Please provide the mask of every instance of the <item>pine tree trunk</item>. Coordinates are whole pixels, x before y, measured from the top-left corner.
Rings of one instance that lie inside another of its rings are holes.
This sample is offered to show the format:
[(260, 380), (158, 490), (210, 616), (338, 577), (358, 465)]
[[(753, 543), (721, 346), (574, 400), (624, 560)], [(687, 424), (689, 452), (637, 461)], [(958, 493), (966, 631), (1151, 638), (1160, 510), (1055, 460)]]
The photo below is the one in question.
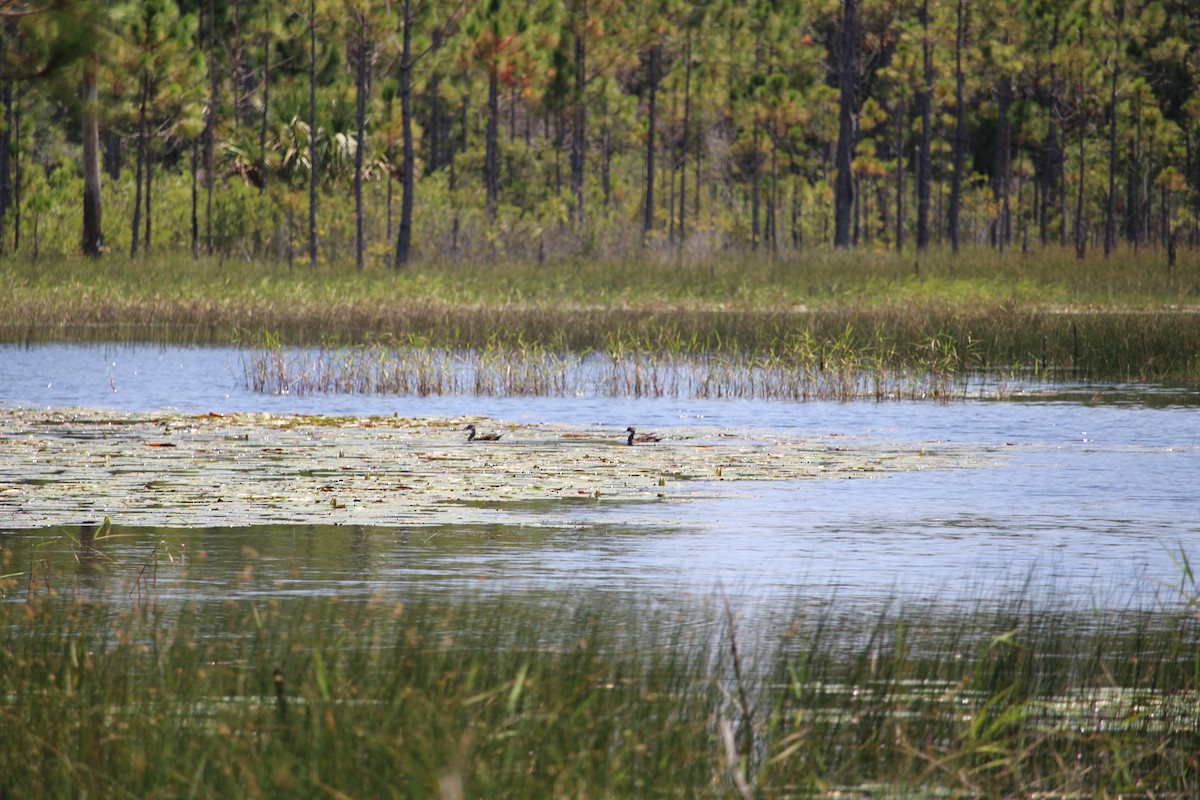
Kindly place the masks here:
[(760, 166), (759, 162), (760, 132), (756, 111), (751, 140), (752, 144), (750, 185), (751, 191), (751, 245), (753, 250), (757, 250), (759, 244), (760, 234)]
[(906, 106), (898, 101), (896, 109), (894, 110), (896, 129), (895, 153), (896, 157), (896, 179), (895, 192), (896, 196), (895, 229), (895, 247), (897, 252), (902, 252), (904, 244), (905, 186), (906, 188), (904, 135)]
[[(443, 156), (445, 148), (443, 143), (445, 122), (441, 105), (440, 88), (441, 79), (439, 70), (435, 66), (431, 72), (428, 85), (428, 90), (430, 109), (430, 121), (428, 141), (429, 147), (429, 171), (433, 172), (441, 168), (444, 164)], [(432, 34), (430, 52), (435, 64), (438, 52), (442, 44), (442, 33), (440, 28), (435, 28)]]
[(1068, 222), (1067, 205), (1068, 201), (1066, 176), (1067, 151), (1069, 146), (1067, 129), (1065, 123), (1062, 132), (1062, 144), (1057, 165), (1057, 180), (1059, 188), (1058, 196), (1059, 230), (1059, 244), (1061, 248), (1066, 248), (1068, 241)]
[(918, 198), (917, 247), (919, 251), (927, 250), (930, 239), (931, 171), (931, 96), (933, 77), (931, 44), (929, 40), (929, 27), (928, 0), (924, 0), (920, 14), (923, 37), (922, 49), (923, 57), (923, 75), (921, 88), (917, 95), (917, 104), (922, 126), (919, 147), (917, 183)]
[(611, 137), (606, 120), (601, 135), (602, 160), (601, 183), (604, 208), (608, 209), (611, 203), (612, 195), (612, 178), (611, 169), (613, 149), (611, 143)]
[(1002, 77), (998, 91), (998, 98), (996, 146), (994, 161), (994, 197), (1000, 203), (1000, 213), (995, 226), (995, 242), (1001, 254), (1005, 253), (1011, 238), (1010, 196), (1011, 134), (1010, 112), (1012, 96), (1012, 88), (1010, 80), (1007, 75)]
[(1119, 55), (1121, 48), (1121, 25), (1123, 21), (1123, 3), (1118, 3), (1116, 19), (1116, 42), (1114, 51), (1110, 89), (1109, 108), (1109, 147), (1108, 192), (1106, 206), (1106, 215), (1104, 249), (1104, 256), (1108, 258), (1115, 245), (1115, 184), (1118, 156), (1117, 131), (1118, 112), (1117, 103), (1117, 93), (1119, 74)]
[(22, 94), (20, 84), (16, 88), (15, 109), (13, 123), (13, 140), (18, 144), (11, 154), (13, 227), (13, 252), (19, 252), (21, 244), (22, 200), (22, 164), (20, 144), (21, 140), (22, 116)]
[(263, 38), (263, 49), (264, 69), (262, 107), (259, 136), (260, 155), (259, 162), (260, 177), (259, 186), (260, 192), (264, 192), (267, 187), (267, 160), (266, 143), (268, 128), (270, 96), (271, 39), (268, 32)]
[(1131, 244), (1136, 253), (1142, 243), (1142, 229), (1143, 204), (1139, 186), (1140, 182), (1138, 166), (1138, 150), (1140, 146), (1140, 122), (1137, 127), (1138, 133), (1133, 146), (1133, 151), (1126, 161), (1125, 210), (1123, 232), (1126, 242)]
[(135, 193), (132, 223), (130, 257), (136, 257), (138, 252), (143, 194), (143, 174), (145, 162), (145, 131), (146, 109), (148, 89), (146, 76), (143, 72), (139, 87), (139, 101), (135, 177)]
[(204, 137), (204, 180), (206, 191), (206, 249), (209, 256), (213, 255), (213, 195), (215, 180), (214, 172), (215, 162), (214, 158), (217, 99), (219, 84), (219, 77), (216, 66), (216, 37), (214, 0), (209, 0), (207, 7), (207, 20), (209, 28), (208, 42), (209, 46), (208, 60), (210, 79), (210, 93), (208, 101)]
[(588, 22), (587, 1), (583, 0), (580, 17), (576, 22), (574, 41), (575, 73), (574, 100), (574, 115), (571, 146), (571, 180), (575, 203), (575, 222), (577, 227), (582, 227), (584, 220), (584, 184), (586, 161), (586, 107), (585, 100), (586, 76), (586, 29)]
[(316, 48), (315, 25), (315, 0), (310, 0), (308, 27), (310, 42), (309, 76), (309, 154), (310, 158), (309, 203), (309, 251), (310, 265), (315, 268), (317, 264), (317, 225), (316, 221), (317, 207), (318, 150), (316, 144), (317, 125), (316, 120)]
[(102, 131), (102, 169), (114, 183), (119, 180), (123, 165), (122, 140), (120, 135), (113, 131)]
[[(143, 248), (144, 252), (149, 253), (151, 248), (152, 218), (153, 158), (152, 141), (148, 138), (145, 145), (144, 159), (145, 189), (143, 197), (144, 221), (144, 239)], [(150, 97), (157, 93), (157, 88), (153, 81), (148, 84), (147, 92)]]
[[(4, 222), (12, 200), (11, 159), (14, 126), (13, 107), (13, 79), (9, 77), (4, 79), (3, 86), (0, 90), (0, 101), (4, 108), (4, 126), (0, 133), (0, 255), (5, 252)], [(0, 38), (0, 63), (7, 63), (7, 49), (9, 40), (14, 38), (15, 24), (11, 19), (4, 22), (4, 31)]]
[[(402, 146), (402, 186), (401, 215), (395, 253), (395, 267), (399, 269), (408, 263), (410, 256), (414, 185), (414, 153), (412, 119), (412, 54), (411, 50), (412, 10), (412, 0), (403, 0), (403, 22), (399, 93), (401, 102)], [(440, 126), (440, 121), (435, 120), (434, 127)], [(452, 182), (450, 189), (455, 189)]]
[(98, 58), (93, 52), (84, 57), (83, 78), (83, 88), (84, 104), (82, 117), (83, 159), (82, 169), (84, 182), (82, 252), (90, 256), (99, 256), (103, 249), (101, 186), (99, 143), (99, 106), (97, 80)]
[[(1077, 199), (1075, 218), (1075, 246), (1077, 259), (1083, 260), (1086, 252), (1086, 244), (1084, 236), (1084, 224), (1083, 219), (1085, 192), (1085, 140), (1086, 126), (1084, 89), (1085, 83), (1082, 63), (1077, 80), (1077, 90), (1076, 105), (1078, 112), (1078, 157), (1079, 175)], [(1084, 44), (1084, 30), (1082, 25), (1079, 29), (1079, 45), (1082, 51)]]
[(690, 138), (690, 126), (691, 96), (690, 92), (692, 69), (691, 46), (691, 27), (686, 31), (685, 46), (685, 55), (684, 109), (682, 123), (682, 140), (680, 150), (680, 187), (678, 211), (679, 245), (682, 250), (686, 236), (685, 225), (685, 216), (687, 192), (686, 183), (686, 163)]
[(366, 38), (366, 21), (364, 12), (359, 21), (356, 74), (356, 126), (355, 179), (354, 183), (356, 228), (356, 267), (360, 272), (364, 266), (364, 245), (363, 167), (365, 146), (366, 103), (369, 90), (368, 67), (370, 45)]
[[(1040, 240), (1043, 247), (1048, 243), (1049, 235), (1050, 210), (1054, 205), (1057, 194), (1062, 192), (1062, 187), (1057, 182), (1057, 162), (1061, 157), (1059, 141), (1058, 120), (1059, 84), (1056, 63), (1050, 58), (1049, 79), (1050, 84), (1049, 93), (1047, 132), (1043, 155), (1043, 180), (1041, 198), (1041, 205), (1038, 211)], [(1059, 20), (1056, 13), (1053, 25), (1049, 48), (1048, 57), (1052, 55), (1058, 44)]]
[(647, 233), (654, 228), (654, 200), (656, 125), (656, 98), (659, 75), (660, 44), (655, 44), (649, 49), (648, 72), (648, 129), (646, 155), (646, 178), (644, 206), (643, 233)]
[(955, 47), (955, 133), (953, 143), (953, 171), (948, 216), (948, 230), (952, 251), (957, 254), (960, 248), (960, 213), (962, 202), (962, 190), (965, 150), (966, 146), (965, 123), (964, 77), (962, 67), (962, 49), (964, 45), (964, 0), (958, 0)]
[(489, 73), (487, 108), (487, 120), (485, 166), (486, 199), (489, 214), (493, 219), (497, 213), (499, 188), (498, 165), (498, 128), (499, 124), (498, 81), (499, 63), (494, 58)]
[(1057, 140), (1057, 126), (1051, 110), (1048, 126), (1046, 142), (1043, 152), (1043, 162), (1042, 169), (1043, 173), (1042, 188), (1038, 212), (1040, 240), (1043, 246), (1048, 242), (1049, 230), (1049, 210), (1053, 204), (1053, 198), (1057, 189), (1055, 185)]
[(192, 252), (193, 260), (198, 260), (199, 254), (198, 193), (199, 145), (199, 140), (193, 140), (191, 158), (191, 211), (190, 215)]
[(1081, 120), (1079, 128), (1078, 153), (1079, 167), (1079, 178), (1076, 211), (1075, 216), (1075, 244), (1077, 258), (1082, 259), (1086, 251), (1086, 244), (1084, 236), (1084, 225), (1083, 220), (1085, 189), (1085, 126)]
[(849, 247), (851, 243), (851, 229), (854, 198), (852, 163), (855, 146), (855, 120), (857, 85), (855, 62), (857, 39), (857, 0), (843, 0), (844, 11), (839, 62), (839, 130), (836, 148), (835, 217), (834, 245), (839, 248)]

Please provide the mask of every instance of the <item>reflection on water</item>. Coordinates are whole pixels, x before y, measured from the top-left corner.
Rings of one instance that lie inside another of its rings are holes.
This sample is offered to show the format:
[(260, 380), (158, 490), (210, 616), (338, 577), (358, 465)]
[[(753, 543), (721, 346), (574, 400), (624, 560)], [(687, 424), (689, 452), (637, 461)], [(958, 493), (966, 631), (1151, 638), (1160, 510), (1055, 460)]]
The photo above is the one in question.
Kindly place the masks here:
[(1125, 604), (1131, 596), (1170, 595), (1200, 531), (1185, 491), (1175, 488), (1181, 473), (1196, 477), (1196, 452), (1118, 451), (1106, 459), (1095, 449), (1032, 448), (1002, 466), (976, 470), (906, 473), (876, 479), (746, 483), (738, 496), (689, 503), (555, 504), (522, 515), (538, 524), (404, 527), (282, 525), (195, 529), (112, 528), (91, 553), (75, 528), (3, 533), (7, 572), (39, 573), (32, 591), (78, 592), (96, 599), (128, 601), (152, 579), (154, 596), (196, 601), (317, 595), (396, 600), (510, 592), (555, 595), (606, 593), (675, 605), (726, 593), (770, 604), (806, 596), (858, 601), (979, 599), (982, 594), (1005, 594), (1031, 579), (1058, 598), (1072, 597), (1082, 604)]
[(150, 563), (157, 544), (158, 593), (186, 599), (321, 594), (350, 597), (502, 591), (624, 593), (674, 602), (723, 590), (764, 599), (806, 594), (848, 598), (977, 596), (982, 586), (1001, 592), (1034, 576), (1057, 592), (1099, 604), (1167, 590), (1181, 579), (1180, 553), (1193, 560), (1199, 530), (1193, 488), (1200, 484), (1200, 434), (1194, 394), (1140, 391), (1133, 387), (1095, 387), (1016, 397), (1020, 402), (968, 401), (948, 404), (649, 400), (644, 399), (313, 396), (302, 398), (253, 395), (243, 387), (236, 349), (47, 345), (29, 349), (0, 347), (0, 401), (13, 404), (104, 406), (136, 410), (170, 406), (187, 411), (257, 410), (330, 414), (483, 415), (500, 419), (661, 428), (703, 420), (705, 425), (766, 428), (803, 435), (831, 433), (913, 443), (939, 442), (1010, 448), (1003, 464), (985, 469), (904, 473), (863, 480), (742, 483), (736, 496), (679, 504), (551, 504), (541, 513), (539, 526), (392, 528), (281, 526), (190, 530), (122, 529), (96, 546), (101, 555), (77, 556), (79, 530), (8, 531), (0, 518), (0, 574), (21, 573), (9, 595), (24, 595), (31, 572), (55, 589), (120, 598), (136, 588), (135, 574)]
[[(765, 414), (764, 424), (785, 425), (796, 404), (780, 401), (706, 401), (682, 399), (620, 398), (586, 396), (566, 398), (508, 397), (478, 397), (467, 395), (402, 396), (349, 394), (275, 395), (251, 392), (246, 379), (247, 353), (239, 348), (224, 346), (205, 347), (69, 344), (0, 345), (0, 402), (26, 406), (81, 406), (133, 410), (151, 410), (168, 407), (187, 412), (269, 411), (275, 413), (382, 414), (441, 416), (482, 415), (516, 420), (529, 419), (562, 422), (593, 421), (617, 412), (642, 424), (663, 425), (680, 418), (744, 416), (737, 408), (755, 408)], [(1200, 389), (1134, 385), (1101, 385), (1039, 384), (1032, 380), (1011, 381), (990, 377), (968, 391), (970, 397), (1000, 395), (1010, 401), (1043, 406), (1048, 403), (1176, 408), (1200, 406)], [(807, 403), (805, 409), (826, 403)]]

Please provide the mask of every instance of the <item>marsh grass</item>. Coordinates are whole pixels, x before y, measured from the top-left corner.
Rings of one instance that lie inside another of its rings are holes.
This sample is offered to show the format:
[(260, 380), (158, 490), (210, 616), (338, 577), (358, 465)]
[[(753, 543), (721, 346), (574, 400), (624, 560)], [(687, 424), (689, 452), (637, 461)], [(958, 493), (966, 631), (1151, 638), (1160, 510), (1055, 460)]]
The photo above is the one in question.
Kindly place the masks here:
[(490, 345), (482, 350), (457, 350), (383, 343), (289, 351), (278, 344), (247, 349), (242, 356), (245, 386), (257, 392), (300, 395), (319, 393), (573, 397), (582, 396), (727, 399), (948, 399), (965, 394), (969, 375), (952, 343), (933, 340), (906, 362), (885, 342), (859, 343), (849, 330), (836, 341), (819, 345), (806, 336), (772, 352), (753, 353), (676, 350), (662, 351), (624, 342), (600, 353), (550, 349), (539, 345)]
[(2, 273), (6, 290), (0, 298), (0, 341), (31, 343), (50, 340), (203, 343), (252, 342), (268, 332), (287, 345), (352, 345), (391, 340), (452, 350), (591, 353), (734, 354), (741, 358), (789, 357), (805, 349), (826, 350), (849, 342), (859, 349), (855, 360), (893, 362), (892, 370), (929, 361), (931, 346), (959, 369), (1036, 371), (1048, 379), (1161, 381), (1195, 385), (1200, 355), (1200, 256), (1190, 255), (1170, 270), (1151, 253), (1122, 252), (1109, 259), (1080, 262), (1053, 249), (1021, 258), (976, 250), (959, 258), (937, 251), (919, 258), (869, 253), (813, 253), (789, 260), (739, 257), (716, 261), (661, 261), (477, 264), (433, 262), (408, 271), (288, 268), (282, 264), (180, 259), (39, 262), (6, 261)]
[(279, 264), (205, 260), (75, 260), (35, 264), (7, 260), (3, 272), (7, 291), (0, 299), (0, 338), (10, 342), (67, 341), (252, 342), (268, 332), (282, 344), (354, 344), (395, 341), (440, 348), (549, 353), (732, 354), (744, 359), (853, 347), (855, 361), (880, 361), (894, 369), (925, 365), (941, 347), (941, 361), (958, 369), (1035, 372), (1048, 379), (1196, 382), (1200, 349), (1200, 255), (1191, 255), (1170, 271), (1149, 253), (1123, 252), (1110, 259), (1080, 261), (1052, 249), (1025, 257), (1002, 257), (982, 250), (960, 258), (937, 251), (915, 261), (888, 254), (815, 252), (796, 259), (742, 258), (725, 261), (576, 261), (554, 264), (427, 264), (411, 271), (288, 268)]
[(649, 607), (632, 599), (458, 594), (453, 600), (376, 598), (364, 601), (244, 594), (244, 600), (178, 599), (162, 588), (186, 579), (186, 566), (170, 561), (144, 595), (84, 601), (52, 588), (16, 601), (21, 580), (5, 550), (8, 601), (0, 603), (0, 719), (6, 734), (0, 753), (0, 793), (4, 796), (351, 796), (394, 797), (763, 796), (1085, 796), (1192, 797), (1200, 789), (1196, 588), (1187, 565), (1178, 589), (1150, 608), (1081, 609), (1051, 595), (995, 597), (938, 606), (811, 604), (803, 602), (754, 626), (740, 621), (735, 600), (719, 595), (686, 608)]
[(242, 343), (245, 384), (255, 391), (277, 394), (345, 393), (419, 395), (584, 396), (799, 400), (820, 399), (958, 399), (991, 383), (990, 396), (1002, 396), (1014, 386), (1033, 383), (1110, 381), (1194, 386), (1200, 377), (1200, 313), (1019, 312), (1014, 309), (975, 316), (886, 316), (898, 310), (843, 310), (762, 316), (756, 329), (749, 313), (739, 316), (677, 310), (650, 324), (622, 322), (606, 332), (603, 324), (586, 334), (588, 312), (581, 312), (569, 336), (560, 328), (523, 332), (518, 322), (507, 323), (477, 349), (468, 337), (452, 347), (411, 336), (404, 342), (385, 335), (360, 344), (329, 344), (312, 349), (285, 348), (276, 336), (249, 337)]

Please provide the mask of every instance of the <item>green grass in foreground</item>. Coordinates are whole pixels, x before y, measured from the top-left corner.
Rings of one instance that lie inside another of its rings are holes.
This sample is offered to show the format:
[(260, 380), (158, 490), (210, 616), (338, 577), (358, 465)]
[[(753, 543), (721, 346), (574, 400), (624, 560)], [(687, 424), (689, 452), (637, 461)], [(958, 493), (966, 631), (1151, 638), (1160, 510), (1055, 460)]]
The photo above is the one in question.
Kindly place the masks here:
[(1026, 256), (972, 250), (957, 258), (943, 251), (916, 257), (853, 252), (812, 254), (792, 261), (740, 257), (719, 262), (507, 264), (501, 265), (431, 264), (402, 271), (293, 267), (270, 263), (105, 258), (97, 261), (6, 262), (0, 272), (7, 292), (0, 293), (0, 341), (144, 341), (190, 343), (258, 342), (264, 335), (281, 344), (396, 342), (453, 349), (503, 347), (519, 351), (533, 346), (577, 352), (718, 353), (790, 358), (793, 353), (812, 354), (820, 365), (822, 349), (857, 349), (854, 361), (898, 371), (925, 367), (933, 347), (949, 352), (948, 365), (958, 372), (1019, 370), (1082, 380), (1159, 381), (1191, 386), (1200, 381), (1200, 255), (1188, 253), (1172, 270), (1152, 250), (1079, 261), (1055, 249)]
[(6, 580), (0, 610), (0, 727), (0, 796), (7, 797), (513, 797), (800, 797), (805, 796), (1194, 797), (1200, 789), (1200, 657), (1194, 601), (1185, 596), (1163, 607), (1107, 612), (1071, 610), (1054, 598), (1009, 597), (953, 609), (917, 608), (887, 612), (840, 607), (814, 617), (797, 608), (760, 630), (742, 629), (721, 599), (684, 614), (583, 597), (562, 604), (471, 596), (451, 602), (339, 602), (334, 598), (181, 601), (156, 597), (151, 585), (122, 602), (79, 602), (27, 578)]

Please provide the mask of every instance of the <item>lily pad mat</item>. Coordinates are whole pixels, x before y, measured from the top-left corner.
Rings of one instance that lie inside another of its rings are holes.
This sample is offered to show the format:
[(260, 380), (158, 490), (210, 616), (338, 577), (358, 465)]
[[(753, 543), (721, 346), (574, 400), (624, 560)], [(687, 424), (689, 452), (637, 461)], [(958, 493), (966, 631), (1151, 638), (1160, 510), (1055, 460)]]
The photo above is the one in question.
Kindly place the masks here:
[[(0, 528), (29, 528), (97, 521), (106, 516), (123, 525), (198, 527), (285, 523), (388, 525), (509, 522), (549, 524), (547, 516), (580, 502), (681, 502), (732, 495), (743, 482), (857, 478), (909, 470), (975, 467), (996, 463), (1002, 448), (978, 448), (940, 443), (882, 442), (829, 433), (797, 437), (770, 430), (731, 430), (692, 426), (658, 429), (662, 442), (625, 446), (625, 434), (612, 428), (582, 428), (556, 424), (518, 424), (476, 419), (308, 416), (304, 415), (132, 413), (87, 409), (0, 409)], [(503, 435), (499, 442), (466, 442), (465, 423)]]

